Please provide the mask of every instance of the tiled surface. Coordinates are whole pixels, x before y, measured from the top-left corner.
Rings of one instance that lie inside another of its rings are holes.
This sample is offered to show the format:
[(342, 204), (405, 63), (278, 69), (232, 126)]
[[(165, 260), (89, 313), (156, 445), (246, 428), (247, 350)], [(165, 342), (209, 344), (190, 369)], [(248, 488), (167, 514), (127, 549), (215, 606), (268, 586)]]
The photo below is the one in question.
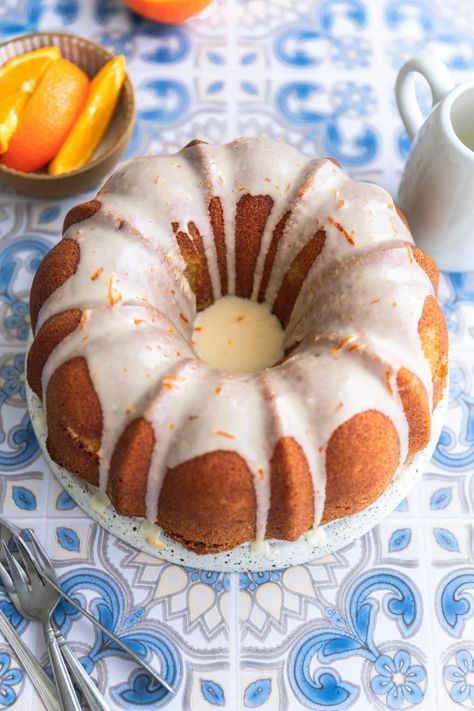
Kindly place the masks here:
[[(58, 610), (58, 622), (115, 709), (213, 710), (255, 708), (268, 710), (417, 708), (428, 711), (474, 707), (474, 565), (472, 512), (474, 508), (474, 275), (449, 274), (442, 278), (441, 295), (451, 335), (451, 397), (447, 421), (437, 450), (423, 480), (393, 514), (363, 539), (319, 562), (269, 574), (233, 575), (187, 570), (142, 555), (108, 535), (86, 518), (46, 471), (25, 412), (23, 354), (28, 331), (27, 298), (32, 275), (40, 259), (55, 241), (70, 201), (31, 201), (0, 191), (0, 510), (21, 525), (34, 526), (57, 562), (63, 584), (107, 624), (148, 656), (178, 691), (173, 700), (153, 687), (145, 676), (109, 647), (105, 639), (67, 609)], [(175, 150), (197, 135), (216, 142), (260, 132), (285, 137), (309, 155), (333, 153), (354, 176), (377, 180), (394, 192), (409, 145), (396, 113), (392, 89), (396, 71), (405, 58), (426, 47), (440, 53), (459, 80), (474, 71), (474, 8), (470, 0), (228, 0), (215, 4), (183, 28), (160, 28), (124, 11), (119, 0), (5, 0), (0, 3), (0, 37), (47, 27), (80, 32), (126, 54), (129, 70), (137, 91), (139, 116), (129, 155), (150, 150)], [(15, 657), (0, 638), (0, 706), (35, 711), (41, 706)], [(36, 626), (21, 620), (3, 597), (3, 609), (45, 662), (45, 652)], [(424, 87), (420, 96), (427, 106), (430, 100)]]

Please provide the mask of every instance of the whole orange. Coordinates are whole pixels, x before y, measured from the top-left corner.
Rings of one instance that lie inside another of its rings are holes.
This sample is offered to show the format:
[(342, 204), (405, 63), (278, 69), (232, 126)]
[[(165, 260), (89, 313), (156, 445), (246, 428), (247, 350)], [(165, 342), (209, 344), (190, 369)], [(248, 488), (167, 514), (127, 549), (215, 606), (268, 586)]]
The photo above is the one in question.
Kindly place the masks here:
[(6, 166), (22, 171), (34, 171), (46, 165), (58, 151), (68, 134), (87, 100), (90, 82), (86, 74), (78, 67), (67, 60), (61, 58), (51, 63), (21, 115), (18, 126), (9, 143), (8, 150), (3, 154), (1, 162)]
[(212, 0), (125, 0), (125, 3), (136, 12), (150, 19), (157, 21), (171, 24), (183, 22), (196, 14), (206, 7)]

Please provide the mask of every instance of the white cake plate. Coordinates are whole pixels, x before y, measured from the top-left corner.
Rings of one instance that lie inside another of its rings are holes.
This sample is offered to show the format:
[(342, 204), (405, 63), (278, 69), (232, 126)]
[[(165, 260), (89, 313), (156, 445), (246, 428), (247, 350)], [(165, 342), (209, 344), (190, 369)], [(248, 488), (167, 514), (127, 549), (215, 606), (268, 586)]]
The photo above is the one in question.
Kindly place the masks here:
[(363, 535), (394, 510), (408, 493), (425, 469), (431, 457), (439, 437), (446, 413), (449, 389), (447, 384), (441, 401), (438, 405), (432, 418), (432, 437), (426, 449), (416, 455), (410, 465), (399, 469), (392, 482), (378, 500), (361, 512), (326, 524), (318, 529), (314, 540), (309, 542), (304, 535), (294, 542), (270, 540), (266, 552), (256, 552), (248, 542), (228, 551), (215, 554), (199, 555), (186, 549), (159, 529), (143, 519), (119, 516), (105, 495), (52, 461), (46, 449), (47, 426), (42, 402), (27, 385), (27, 403), (34, 430), (49, 467), (62, 486), (82, 509), (108, 531), (132, 546), (151, 555), (176, 564), (214, 571), (262, 571), (282, 568), (315, 560), (344, 547)]

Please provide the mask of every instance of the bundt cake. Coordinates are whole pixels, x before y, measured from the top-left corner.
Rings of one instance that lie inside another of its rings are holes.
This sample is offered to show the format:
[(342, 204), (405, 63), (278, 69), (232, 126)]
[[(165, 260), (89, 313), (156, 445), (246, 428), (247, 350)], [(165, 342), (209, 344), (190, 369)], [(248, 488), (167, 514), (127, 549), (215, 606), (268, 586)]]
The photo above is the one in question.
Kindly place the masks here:
[[(383, 188), (349, 179), (336, 161), (329, 158), (310, 161), (286, 144), (253, 137), (221, 146), (194, 141), (173, 156), (141, 156), (122, 165), (93, 200), (73, 208), (65, 218), (63, 238), (42, 261), (33, 281), (29, 305), (34, 338), (26, 361), (29, 387), (44, 401), (48, 427), (47, 446), (52, 460), (107, 493), (120, 515), (146, 517), (191, 550), (201, 553), (224, 551), (242, 543), (273, 538), (293, 540), (324, 523), (360, 511), (378, 499), (401, 466), (429, 444), (431, 415), (442, 395), (447, 372), (447, 330), (436, 298), (438, 275), (434, 261), (414, 245), (405, 219)], [(284, 328), (285, 355), (273, 366), (251, 374), (214, 369), (196, 355), (191, 338), (196, 314), (227, 294), (266, 304)]]

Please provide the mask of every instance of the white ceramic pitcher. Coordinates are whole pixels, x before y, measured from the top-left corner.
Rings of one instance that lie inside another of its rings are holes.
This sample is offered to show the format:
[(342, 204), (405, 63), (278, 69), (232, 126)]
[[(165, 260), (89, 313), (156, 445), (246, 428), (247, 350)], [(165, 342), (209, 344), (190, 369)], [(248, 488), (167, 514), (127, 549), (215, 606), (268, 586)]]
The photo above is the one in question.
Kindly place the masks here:
[[(400, 70), (396, 85), (397, 104), (407, 131), (413, 142), (399, 188), (399, 203), (408, 220), (416, 243), (434, 257), (439, 267), (444, 270), (455, 271), (474, 271), (474, 79), (455, 86), (447, 67), (438, 58), (428, 54), (422, 54), (406, 63)], [(416, 72), (421, 74), (430, 85), (433, 99), (433, 111), (424, 121), (415, 93)]]

